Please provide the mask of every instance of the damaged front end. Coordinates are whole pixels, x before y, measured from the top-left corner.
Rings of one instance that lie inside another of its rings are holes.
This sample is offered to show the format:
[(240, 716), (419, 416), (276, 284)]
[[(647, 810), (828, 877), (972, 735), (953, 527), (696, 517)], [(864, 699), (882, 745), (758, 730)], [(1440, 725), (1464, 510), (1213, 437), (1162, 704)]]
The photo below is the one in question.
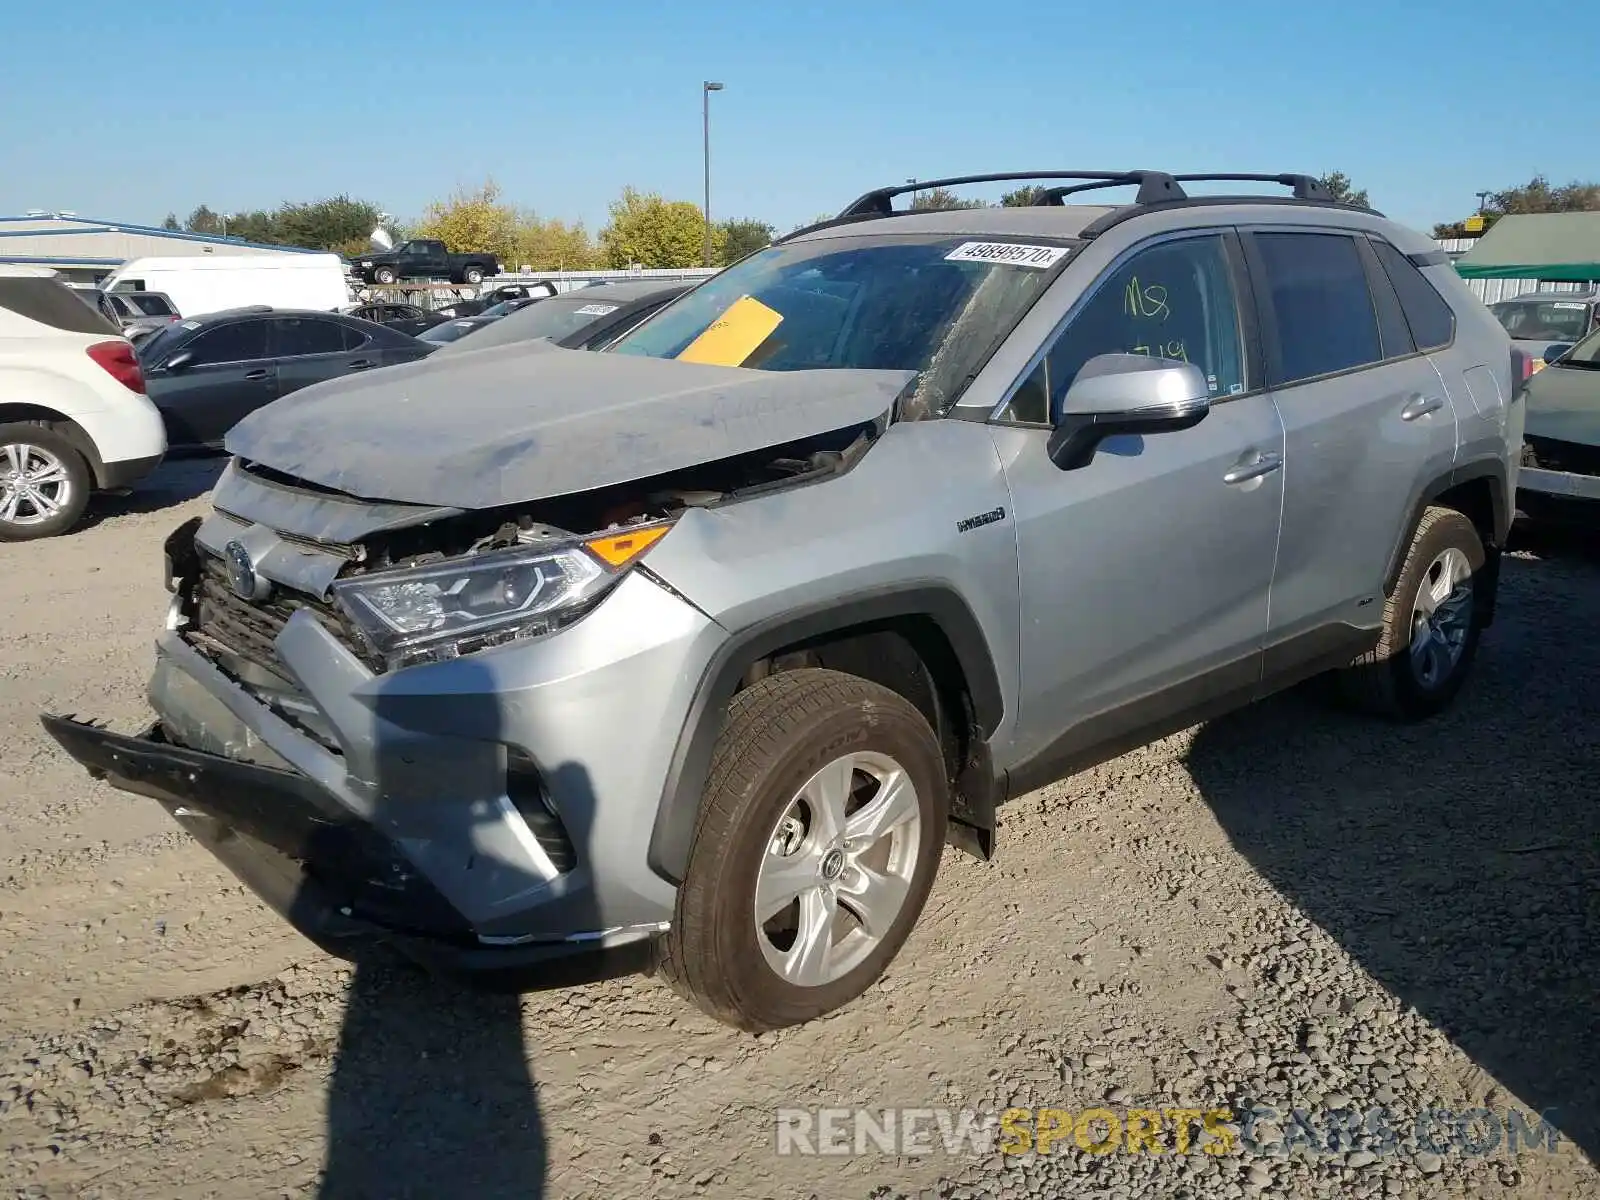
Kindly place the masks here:
[(487, 508), (363, 498), (236, 456), (217, 485), (212, 513), (185, 523), (167, 539), (165, 572), (172, 598), (148, 693), (159, 720), (131, 737), (63, 716), (44, 716), (48, 732), (89, 771), (122, 790), (155, 799), (247, 885), (317, 945), (342, 955), (378, 939), (443, 970), (514, 970), (601, 949), (636, 955), (672, 919), (674, 888), (640, 865), (678, 722), (662, 715), (683, 711), (725, 631), (647, 569), (648, 552), (684, 516), (834, 477), (860, 460), (889, 418), (878, 418), (617, 484)]

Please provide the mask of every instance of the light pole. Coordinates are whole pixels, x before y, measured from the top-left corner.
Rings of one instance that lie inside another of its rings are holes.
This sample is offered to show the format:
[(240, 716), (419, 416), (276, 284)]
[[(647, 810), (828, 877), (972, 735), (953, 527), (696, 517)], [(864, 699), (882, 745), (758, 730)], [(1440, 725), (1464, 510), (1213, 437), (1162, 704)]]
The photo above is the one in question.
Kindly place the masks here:
[(710, 209), (709, 123), (709, 97), (712, 91), (722, 91), (724, 86), (721, 82), (703, 81), (702, 89), (703, 109), (704, 219), (704, 266), (708, 267), (712, 266), (712, 233)]
[[(908, 177), (906, 183), (914, 188), (917, 182), (915, 177)], [(912, 190), (912, 207), (915, 207), (917, 196), (917, 190)]]

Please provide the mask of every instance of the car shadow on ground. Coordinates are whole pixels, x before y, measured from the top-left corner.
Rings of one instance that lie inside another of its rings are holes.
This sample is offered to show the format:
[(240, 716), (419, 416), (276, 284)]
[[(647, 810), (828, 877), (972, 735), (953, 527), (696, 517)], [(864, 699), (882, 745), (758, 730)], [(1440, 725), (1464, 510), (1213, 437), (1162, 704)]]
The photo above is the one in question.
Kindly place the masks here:
[(148, 476), (134, 484), (126, 494), (98, 493), (92, 496), (78, 530), (90, 528), (106, 520), (123, 516), (154, 512), (184, 503), (206, 493), (214, 487), (229, 459), (224, 454), (188, 457), (169, 458)]
[(1212, 723), (1198, 732), (1187, 767), (1236, 848), (1281, 894), (1329, 934), (1393, 996), (1415, 1009), (1514, 1094), (1496, 1103), (1553, 1111), (1550, 1120), (1591, 1159), (1600, 1160), (1600, 914), (1600, 640), (1595, 637), (1600, 558), (1570, 544), (1537, 559), (1507, 558), (1498, 621), (1485, 635), (1475, 674), (1450, 713), (1411, 728), (1379, 724), (1331, 709), (1306, 692), (1291, 693)]
[[(500, 959), (499, 969), (472, 978), (424, 972), (382, 945), (347, 955), (356, 965), (332, 1067), (327, 1113), (327, 1152), (318, 1200), (432, 1200), (466, 1195), (487, 1200), (533, 1200), (547, 1190), (547, 1137), (539, 1091), (523, 1035), (522, 992), (579, 985), (637, 970), (649, 960), (639, 947), (601, 957), (587, 954), (529, 966)], [(378, 758), (374, 827), (417, 831), (415, 808), (484, 784), (484, 754), (519, 732), (505, 728), (495, 679), (481, 664), (463, 658), (454, 664), (449, 696), (379, 695), (374, 704), (382, 736), (396, 739)], [(580, 763), (542, 764), (543, 787), (560, 802), (560, 818), (581, 872), (587, 860), (595, 807), (589, 773)], [(495, 803), (459, 796), (460, 819), (484, 822), (471, 836), (470, 870), (503, 880), (484, 893), (521, 895), (531, 877), (497, 857), (498, 810)], [(607, 927), (589, 888), (578, 889), (553, 933), (591, 931)], [(416, 742), (406, 731), (443, 724), (462, 736)], [(303, 886), (295, 904), (302, 904), (315, 889)]]

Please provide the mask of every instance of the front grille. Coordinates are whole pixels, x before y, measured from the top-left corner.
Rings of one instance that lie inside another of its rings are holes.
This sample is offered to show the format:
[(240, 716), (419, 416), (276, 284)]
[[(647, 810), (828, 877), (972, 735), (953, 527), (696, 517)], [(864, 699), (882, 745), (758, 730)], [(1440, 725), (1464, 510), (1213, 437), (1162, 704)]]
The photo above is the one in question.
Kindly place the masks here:
[(219, 558), (201, 551), (199, 575), (194, 585), (191, 632), (197, 636), (203, 650), (208, 642), (282, 678), (284, 671), (273, 646), (276, 638), (295, 611), (307, 611), (346, 648), (375, 671), (382, 669), (382, 663), (355, 637), (338, 609), (315, 597), (277, 587), (264, 602), (256, 603), (239, 598), (230, 588), (225, 567)]

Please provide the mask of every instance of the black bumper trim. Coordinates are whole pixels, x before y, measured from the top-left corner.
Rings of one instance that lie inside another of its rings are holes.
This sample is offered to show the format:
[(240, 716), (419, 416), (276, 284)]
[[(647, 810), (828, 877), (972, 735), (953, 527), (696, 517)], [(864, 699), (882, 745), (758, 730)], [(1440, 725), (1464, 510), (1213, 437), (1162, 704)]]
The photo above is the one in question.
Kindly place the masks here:
[(153, 472), (161, 463), (164, 456), (159, 455), (138, 459), (124, 460), (101, 464), (98, 473), (98, 487), (103, 490), (113, 490), (127, 487)]
[[(156, 800), (256, 895), (312, 942), (336, 957), (355, 959), (372, 943), (385, 943), (420, 964), (442, 972), (508, 981), (517, 987), (565, 986), (642, 967), (647, 946), (629, 946), (607, 951), (585, 942), (558, 941), (486, 946), (456, 910), (404, 859), (391, 841), (355, 817), (303, 775), (193, 750), (168, 741), (159, 722), (137, 735), (124, 735), (68, 716), (42, 714), (43, 728), (92, 775), (121, 790)], [(555, 977), (545, 968), (568, 959), (584, 965)], [(520, 971), (538, 966), (538, 978), (524, 978)]]

